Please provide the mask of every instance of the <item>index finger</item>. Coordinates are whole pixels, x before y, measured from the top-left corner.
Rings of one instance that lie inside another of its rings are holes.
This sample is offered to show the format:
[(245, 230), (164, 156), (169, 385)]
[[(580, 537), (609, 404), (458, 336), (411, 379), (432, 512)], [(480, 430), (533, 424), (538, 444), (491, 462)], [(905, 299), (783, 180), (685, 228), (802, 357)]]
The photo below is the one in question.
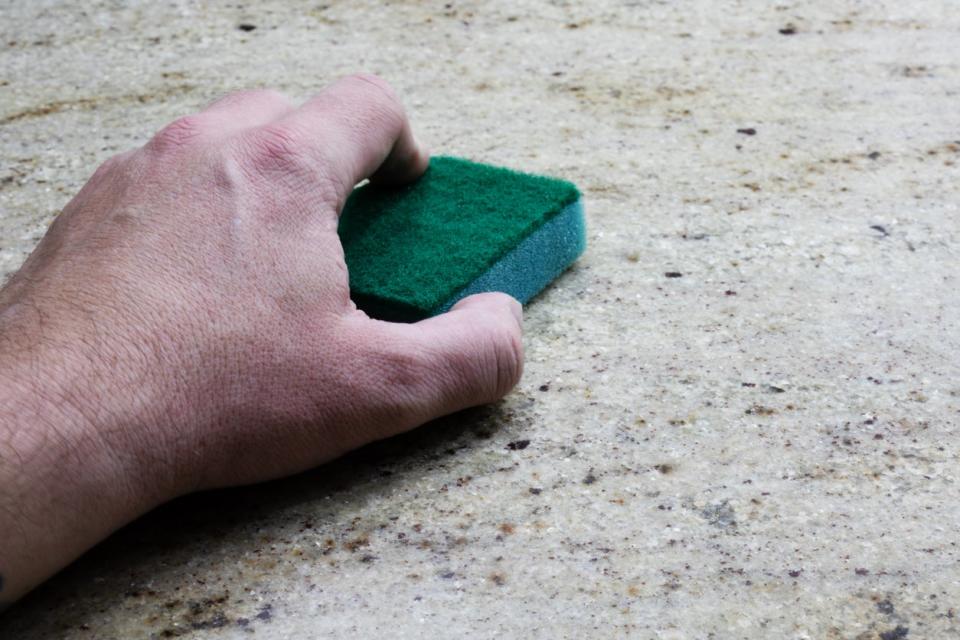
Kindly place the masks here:
[(360, 74), (346, 77), (332, 84), (298, 108), (270, 124), (271, 129), (282, 131), (298, 145), (314, 163), (322, 163), (320, 169), (339, 191), (338, 195), (341, 205), (355, 185), (366, 178), (385, 184), (402, 184), (416, 179), (425, 171), (430, 158), (415, 140), (405, 110), (392, 88), (377, 76)]

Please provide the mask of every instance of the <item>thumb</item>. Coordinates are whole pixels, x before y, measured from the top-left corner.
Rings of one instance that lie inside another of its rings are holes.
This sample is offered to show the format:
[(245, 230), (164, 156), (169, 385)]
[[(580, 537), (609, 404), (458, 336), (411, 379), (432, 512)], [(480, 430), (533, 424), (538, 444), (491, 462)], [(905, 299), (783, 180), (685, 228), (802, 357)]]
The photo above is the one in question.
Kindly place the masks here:
[(369, 381), (369, 388), (376, 391), (367, 395), (368, 401), (385, 402), (387, 413), (400, 423), (396, 426), (401, 430), (412, 428), (432, 419), (469, 407), (492, 402), (502, 397), (516, 385), (521, 377), (523, 364), (522, 327), (522, 308), (517, 300), (503, 293), (483, 293), (464, 298), (446, 313), (412, 324), (397, 324), (368, 319), (358, 314), (351, 319), (358, 323), (354, 337), (363, 355), (365, 373), (375, 379)]

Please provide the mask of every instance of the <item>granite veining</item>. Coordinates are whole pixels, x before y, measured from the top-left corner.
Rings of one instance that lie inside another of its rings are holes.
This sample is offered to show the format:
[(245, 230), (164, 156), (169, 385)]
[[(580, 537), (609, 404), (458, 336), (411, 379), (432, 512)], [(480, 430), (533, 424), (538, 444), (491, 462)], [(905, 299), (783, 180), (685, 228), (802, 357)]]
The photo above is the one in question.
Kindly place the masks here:
[(143, 142), (161, 125), (234, 89), (269, 86), (302, 98), (342, 74), (364, 69), (389, 79), (405, 99), (419, 136), (433, 151), (565, 177), (583, 189), (590, 243), (580, 262), (527, 308), (525, 379), (501, 404), (460, 413), (292, 479), (177, 500), (120, 531), (0, 618), (0, 637), (20, 640), (297, 638), (810, 638), (890, 640), (959, 637), (960, 269), (960, 12), (952, 2), (591, 1), (215, 2), (43, 1), (0, 6), (0, 275), (14, 272), (59, 210), (104, 158)]

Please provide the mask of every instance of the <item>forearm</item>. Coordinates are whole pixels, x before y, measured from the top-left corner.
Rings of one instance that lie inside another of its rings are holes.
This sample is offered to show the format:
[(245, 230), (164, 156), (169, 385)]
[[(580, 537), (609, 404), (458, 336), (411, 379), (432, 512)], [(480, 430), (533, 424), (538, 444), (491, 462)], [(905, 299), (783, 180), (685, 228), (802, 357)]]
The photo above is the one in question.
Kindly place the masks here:
[[(23, 326), (23, 315), (11, 306), (0, 306), (0, 318), (6, 315), (7, 322), (0, 321), (0, 542), (0, 575), (3, 579), (0, 604), (10, 604), (116, 529), (151, 507), (158, 498), (150, 488), (156, 485), (152, 478), (138, 476), (134, 469), (142, 464), (125, 453), (120, 433), (132, 430), (132, 421), (145, 419), (142, 407), (115, 387), (105, 394), (102, 382), (108, 378), (103, 366), (89, 353), (91, 345), (69, 344), (70, 332), (57, 328), (54, 338), (44, 335), (38, 326)], [(45, 328), (56, 321), (47, 317)]]
[(372, 320), (352, 306), (343, 248), (336, 232), (339, 209), (362, 179), (390, 186), (410, 182), (427, 171), (428, 157), (414, 139), (401, 103), (384, 81), (367, 75), (342, 79), (299, 107), (275, 91), (237, 93), (164, 128), (144, 147), (109, 159), (64, 209), (19, 272), (0, 294), (0, 603), (16, 599), (117, 528), (161, 502), (190, 491), (262, 481), (310, 468), (344, 452), (463, 408), (497, 400), (517, 382), (522, 370), (521, 311), (518, 301), (495, 292), (467, 297), (442, 315), (409, 326)]

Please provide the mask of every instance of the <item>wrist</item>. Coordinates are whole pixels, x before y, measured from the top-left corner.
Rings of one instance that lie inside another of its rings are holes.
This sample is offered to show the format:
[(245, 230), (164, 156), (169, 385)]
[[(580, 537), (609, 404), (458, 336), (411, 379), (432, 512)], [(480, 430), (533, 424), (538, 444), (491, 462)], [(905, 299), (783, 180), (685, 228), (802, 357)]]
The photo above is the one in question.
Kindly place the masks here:
[(198, 404), (182, 402), (187, 386), (169, 373), (172, 367), (163, 365), (163, 343), (135, 333), (140, 324), (118, 318), (102, 308), (68, 309), (48, 301), (8, 302), (0, 291), (0, 541), (0, 575), (4, 578), (0, 604), (16, 599), (121, 526), (190, 488), (189, 479), (184, 477), (174, 439), (195, 416), (186, 413)]
[[(177, 495), (177, 488), (162, 443), (148, 441), (165, 416), (161, 399), (166, 391), (158, 376), (159, 367), (150, 362), (151, 349), (134, 348), (135, 341), (82, 326), (86, 323), (62, 310), (23, 305), (14, 313), (0, 313), (13, 321), (0, 323), (0, 430), (6, 430), (13, 454), (12, 460), (30, 460), (32, 468), (19, 473), (47, 474), (54, 487), (61, 483), (86, 494), (124, 522)], [(118, 326), (105, 318), (85, 318), (92, 326)]]

